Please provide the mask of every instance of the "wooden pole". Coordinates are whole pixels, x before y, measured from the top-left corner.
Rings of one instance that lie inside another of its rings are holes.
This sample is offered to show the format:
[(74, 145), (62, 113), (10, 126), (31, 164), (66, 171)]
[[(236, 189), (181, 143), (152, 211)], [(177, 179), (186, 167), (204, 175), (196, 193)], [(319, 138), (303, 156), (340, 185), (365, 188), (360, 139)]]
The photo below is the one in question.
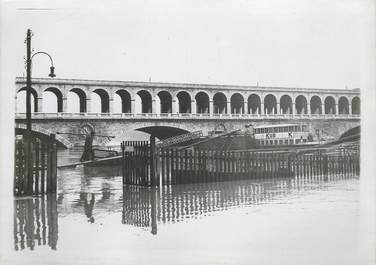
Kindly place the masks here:
[(34, 147), (34, 143), (31, 138), (29, 138), (28, 147), (29, 150), (28, 151), (29, 153), (27, 158), (28, 162), (28, 167), (29, 165), (28, 172), (28, 184), (27, 189), (28, 189), (27, 193), (28, 195), (32, 195), (34, 191), (33, 192), (34, 182), (34, 170), (33, 153), (32, 151)]
[(35, 194), (39, 194), (39, 173), (41, 169), (40, 166), (40, 159), (39, 161), (40, 155), (40, 151), (41, 141), (37, 140), (35, 143), (35, 170), (36, 168), (35, 175)]
[(51, 151), (51, 164), (52, 162), (51, 169), (51, 193), (56, 193), (57, 189), (57, 151), (55, 138), (55, 134), (51, 134), (50, 138), (52, 150)]
[(122, 183), (124, 186), (125, 182), (125, 161), (126, 163), (125, 158), (125, 144), (124, 140), (121, 144), (122, 156)]
[(151, 186), (159, 186), (159, 181), (158, 176), (159, 175), (155, 174), (155, 136), (151, 135), (150, 138), (150, 168), (151, 182)]
[(48, 145), (47, 152), (47, 168), (46, 189), (46, 193), (50, 193), (51, 191), (51, 184), (52, 168), (52, 163), (51, 158), (52, 148), (51, 137), (49, 137), (47, 147)]
[(25, 182), (27, 189), (27, 194), (31, 195), (31, 190), (30, 185), (33, 173), (32, 172), (31, 150), (31, 114), (31, 80), (31, 31), (29, 28), (27, 31), (26, 43), (27, 43), (26, 69), (26, 123), (25, 144), (25, 174), (26, 172)]

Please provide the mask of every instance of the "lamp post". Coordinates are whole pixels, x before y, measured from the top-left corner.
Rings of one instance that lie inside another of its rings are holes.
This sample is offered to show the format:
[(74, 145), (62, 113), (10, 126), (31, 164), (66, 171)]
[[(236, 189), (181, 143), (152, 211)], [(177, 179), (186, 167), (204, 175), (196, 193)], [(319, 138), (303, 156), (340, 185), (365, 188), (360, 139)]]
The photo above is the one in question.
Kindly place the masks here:
[(25, 185), (27, 189), (27, 193), (31, 194), (33, 190), (33, 174), (31, 150), (31, 91), (32, 87), (31, 74), (31, 70), (32, 60), (35, 55), (39, 54), (43, 54), (47, 55), (50, 59), (51, 63), (50, 72), (49, 76), (52, 78), (56, 76), (54, 73), (54, 69), (52, 57), (48, 53), (44, 52), (37, 52), (31, 55), (31, 41), (32, 33), (30, 29), (27, 30), (26, 44), (27, 48), (26, 67), (26, 133), (25, 137), (26, 147), (26, 153), (25, 162), (26, 174)]

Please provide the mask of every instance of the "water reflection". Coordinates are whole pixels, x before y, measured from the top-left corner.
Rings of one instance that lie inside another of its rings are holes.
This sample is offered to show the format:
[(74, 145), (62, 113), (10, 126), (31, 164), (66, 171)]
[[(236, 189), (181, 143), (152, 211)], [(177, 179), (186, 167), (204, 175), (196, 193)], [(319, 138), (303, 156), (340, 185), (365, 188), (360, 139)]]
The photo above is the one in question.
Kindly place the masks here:
[(249, 205), (256, 205), (270, 202), (288, 194), (295, 192), (319, 189), (323, 188), (326, 183), (342, 180), (353, 179), (352, 175), (333, 175), (331, 176), (317, 176), (290, 178), (273, 179), (254, 181), (247, 180), (243, 181), (208, 183), (200, 183), (184, 185), (166, 186), (159, 188), (148, 188), (136, 186), (124, 186), (123, 195), (122, 223), (145, 228), (151, 228), (151, 233), (156, 235), (158, 230), (157, 223), (173, 223), (198, 217), (220, 211), (225, 211), (237, 207), (243, 207)]
[(74, 208), (83, 208), (86, 216), (89, 223), (94, 223), (95, 220), (93, 216), (93, 212), (95, 201), (95, 194), (91, 193), (88, 193), (80, 192), (79, 196), (79, 200), (74, 204), (71, 206)]
[(83, 174), (84, 176), (103, 177), (107, 179), (111, 178), (115, 176), (121, 176), (122, 173), (121, 168), (120, 166), (104, 166), (100, 167), (83, 167)]
[(140, 227), (152, 227), (152, 233), (155, 234), (157, 233), (157, 223), (156, 225), (157, 212), (158, 192), (158, 188), (148, 188), (136, 186), (124, 186), (123, 200), (122, 223)]
[(34, 251), (35, 246), (48, 245), (51, 249), (56, 250), (58, 238), (58, 219), (56, 195), (55, 194), (51, 194), (35, 198), (19, 199), (15, 200), (14, 205), (15, 212), (14, 215), (14, 242), (15, 250), (21, 250), (28, 248)]
[[(151, 188), (136, 186), (122, 185), (122, 178), (106, 174), (114, 169), (107, 169), (95, 176), (92, 171), (87, 176), (79, 170), (64, 171), (59, 177), (59, 191), (57, 195), (45, 195), (40, 197), (15, 200), (14, 229), (14, 245), (16, 250), (21, 250), (27, 248), (34, 250), (36, 246), (48, 245), (53, 250), (57, 249), (58, 231), (58, 218), (66, 218), (74, 215), (75, 220), (69, 219), (70, 225), (75, 225), (78, 218), (91, 225), (100, 224), (115, 225), (119, 223), (126, 225), (138, 227), (148, 231), (155, 236), (158, 232), (158, 226), (184, 222), (236, 208), (264, 204), (279, 203), (286, 200), (286, 196), (293, 195), (305, 194), (312, 190), (326, 189), (332, 184), (354, 179), (353, 175), (348, 174), (344, 175), (314, 176), (306, 176), (291, 178), (281, 178), (257, 180), (247, 180), (228, 182), (199, 183)], [(106, 218), (114, 215), (122, 217), (109, 218), (110, 222), (106, 223)]]
[(100, 215), (104, 212), (110, 214), (120, 210), (122, 201), (122, 191), (121, 178), (116, 178), (112, 176), (101, 177), (101, 176), (96, 177), (88, 176), (82, 176), (79, 183), (75, 184), (76, 188), (74, 191), (67, 185), (66, 189), (61, 191), (58, 198), (63, 197), (61, 201), (59, 199), (58, 208), (59, 212), (62, 217), (66, 217), (73, 213), (79, 213), (85, 215), (87, 223), (96, 223), (96, 217), (94, 212)]

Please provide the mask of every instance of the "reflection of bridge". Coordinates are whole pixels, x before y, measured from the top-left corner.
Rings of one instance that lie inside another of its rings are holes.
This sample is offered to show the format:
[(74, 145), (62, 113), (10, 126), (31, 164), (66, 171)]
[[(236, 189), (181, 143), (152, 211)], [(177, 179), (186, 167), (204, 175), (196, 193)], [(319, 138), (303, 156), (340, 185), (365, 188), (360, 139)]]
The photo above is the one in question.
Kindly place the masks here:
[[(97, 132), (121, 135), (131, 130), (141, 130), (152, 134), (162, 139), (188, 131), (201, 130), (205, 132), (212, 130), (219, 126), (232, 130), (249, 123), (298, 122), (304, 122), (312, 124), (312, 130), (319, 129), (328, 129), (333, 136), (337, 136), (349, 129), (359, 124), (360, 106), (360, 90), (314, 89), (271, 87), (208, 85), (164, 83), (105, 81), (61, 79), (33, 79), (33, 107), (34, 130), (76, 132), (83, 124), (88, 123), (94, 126)], [(43, 100), (46, 94), (55, 95), (56, 113), (43, 113)], [(16, 78), (16, 89), (17, 93), (25, 90), (25, 80), (21, 78)], [(93, 100), (96, 96), (100, 105), (100, 113), (93, 113)], [(25, 123), (25, 115), (20, 113), (16, 115), (17, 124)], [(71, 112), (75, 101), (79, 103), (73, 113), (68, 113), (68, 108)], [(73, 138), (66, 139), (74, 144), (77, 140)]]

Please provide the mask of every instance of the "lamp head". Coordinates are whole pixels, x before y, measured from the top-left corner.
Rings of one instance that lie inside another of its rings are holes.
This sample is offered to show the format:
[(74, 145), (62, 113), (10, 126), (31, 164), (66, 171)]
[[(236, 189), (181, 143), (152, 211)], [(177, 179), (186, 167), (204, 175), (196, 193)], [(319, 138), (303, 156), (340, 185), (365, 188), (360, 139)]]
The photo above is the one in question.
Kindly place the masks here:
[(50, 74), (48, 76), (52, 78), (57, 76), (55, 74), (54, 71), (55, 70), (54, 66), (51, 66), (50, 69)]

